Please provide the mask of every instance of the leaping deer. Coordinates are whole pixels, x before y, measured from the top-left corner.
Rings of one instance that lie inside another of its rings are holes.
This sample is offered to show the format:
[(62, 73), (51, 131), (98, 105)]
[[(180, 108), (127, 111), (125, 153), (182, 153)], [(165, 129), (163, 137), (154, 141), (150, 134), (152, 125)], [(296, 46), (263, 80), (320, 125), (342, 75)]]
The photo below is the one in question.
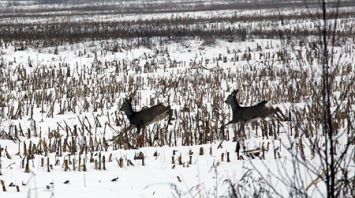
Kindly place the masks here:
[(241, 125), (241, 127), (244, 131), (244, 126), (247, 122), (251, 122), (257, 119), (265, 119), (266, 117), (270, 117), (274, 115), (276, 115), (279, 119), (284, 120), (286, 120), (286, 117), (278, 107), (274, 108), (268, 101), (263, 101), (255, 105), (251, 106), (244, 107), (240, 106), (236, 98), (236, 94), (237, 94), (239, 90), (234, 90), (227, 98), (225, 102), (227, 105), (231, 106), (232, 112), (232, 120), (227, 123), (227, 125), (230, 124), (238, 123), (238, 121)]
[(165, 106), (161, 103), (160, 103), (149, 108), (147, 108), (137, 112), (134, 111), (131, 104), (132, 98), (129, 99), (124, 99), (124, 101), (120, 109), (122, 111), (125, 113), (130, 123), (129, 127), (125, 129), (126, 131), (135, 128), (137, 128), (137, 134), (141, 134), (140, 133), (142, 129), (143, 132), (141, 136), (140, 146), (144, 146), (144, 131), (145, 127), (154, 122), (160, 121), (161, 120), (168, 116), (169, 116), (168, 124), (170, 125), (171, 123), (173, 110), (169, 106)]

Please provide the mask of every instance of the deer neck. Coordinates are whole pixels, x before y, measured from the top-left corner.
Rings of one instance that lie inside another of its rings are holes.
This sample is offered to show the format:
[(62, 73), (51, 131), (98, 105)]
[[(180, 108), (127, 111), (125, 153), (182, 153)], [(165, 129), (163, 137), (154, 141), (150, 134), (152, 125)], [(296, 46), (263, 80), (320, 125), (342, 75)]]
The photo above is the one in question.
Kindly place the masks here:
[(232, 117), (233, 121), (236, 121), (237, 119), (237, 113), (240, 108), (240, 106), (237, 100), (235, 98), (234, 101), (230, 104), (232, 111)]
[(131, 105), (127, 106), (124, 110), (124, 111), (129, 121), (132, 123), (133, 118), (135, 113)]

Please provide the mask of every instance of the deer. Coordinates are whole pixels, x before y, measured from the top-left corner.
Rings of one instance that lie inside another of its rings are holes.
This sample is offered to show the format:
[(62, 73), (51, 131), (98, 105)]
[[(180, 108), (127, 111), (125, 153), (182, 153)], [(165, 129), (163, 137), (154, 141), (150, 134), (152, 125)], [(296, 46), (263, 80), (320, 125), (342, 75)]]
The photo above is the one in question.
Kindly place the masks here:
[(123, 111), (126, 115), (129, 121), (130, 125), (123, 131), (127, 131), (130, 130), (134, 128), (137, 128), (137, 132), (138, 136), (143, 130), (142, 136), (141, 134), (140, 147), (144, 146), (144, 133), (145, 127), (146, 127), (152, 123), (157, 122), (163, 119), (168, 116), (168, 125), (171, 125), (171, 121), (173, 120), (172, 115), (173, 111), (170, 106), (171, 105), (166, 106), (161, 103), (155, 105), (140, 111), (134, 111), (131, 104), (132, 98), (127, 99), (126, 97), (120, 108), (120, 111)]
[(229, 105), (231, 107), (232, 111), (232, 120), (227, 123), (227, 125), (232, 124), (239, 123), (241, 124), (240, 128), (244, 131), (244, 127), (246, 123), (251, 122), (258, 119), (264, 119), (276, 115), (278, 119), (282, 120), (286, 120), (286, 117), (278, 107), (273, 107), (269, 102), (265, 100), (255, 105), (251, 106), (243, 106), (245, 107), (240, 106), (236, 98), (236, 94), (237, 94), (239, 90), (233, 90), (231, 94), (229, 95), (225, 101), (225, 103)]

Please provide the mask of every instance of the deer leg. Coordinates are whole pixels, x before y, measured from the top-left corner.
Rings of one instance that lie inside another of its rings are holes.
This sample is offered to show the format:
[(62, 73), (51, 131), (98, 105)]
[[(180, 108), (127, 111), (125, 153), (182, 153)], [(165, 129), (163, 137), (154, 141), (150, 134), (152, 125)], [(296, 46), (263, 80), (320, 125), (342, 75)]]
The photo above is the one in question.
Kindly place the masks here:
[(240, 136), (244, 138), (246, 138), (245, 129), (245, 122), (241, 122), (240, 126), (241, 130), (239, 131), (241, 131)]
[(276, 123), (278, 123), (278, 127), (281, 126), (283, 127), (284, 126), (282, 122), (280, 121), (285, 121), (288, 119), (284, 119), (286, 118), (282, 116), (277, 113), (275, 113), (275, 117), (276, 117), (278, 122)]
[(141, 126), (137, 126), (137, 147), (136, 145), (137, 148), (140, 147), (142, 139), (141, 136), (142, 138), (141, 129), (142, 129)]
[(245, 137), (245, 122), (240, 121), (239, 123), (240, 123), (238, 128), (237, 133), (235, 136), (235, 139), (236, 141), (242, 137)]
[(131, 124), (130, 126), (124, 129), (124, 133), (126, 138), (127, 145), (129, 149), (135, 149), (135, 147), (130, 144), (130, 138), (128, 136), (128, 131), (132, 130), (135, 126)]
[(140, 137), (140, 147), (144, 147), (145, 141), (145, 128), (143, 125), (142, 129), (142, 133)]
[(237, 125), (233, 125), (232, 128), (233, 126), (233, 132), (234, 136), (232, 140), (233, 140), (233, 142), (237, 141), (239, 135), (237, 134), (239, 134), (240, 126), (238, 126), (238, 129), (236, 129)]
[(276, 107), (275, 109), (275, 113), (279, 118), (280, 120), (285, 121), (287, 120), (287, 118), (283, 113), (280, 108)]
[(173, 111), (170, 107), (169, 105), (168, 107), (169, 109), (168, 114), (169, 118), (168, 116), (168, 125), (172, 125), (171, 121), (174, 120), (172, 116), (173, 116)]
[(269, 136), (269, 120), (261, 120), (262, 124), (262, 133), (263, 139), (265, 136), (268, 140)]
[(278, 113), (280, 112), (275, 112), (275, 115), (278, 120), (282, 121), (286, 120), (284, 116), (283, 118), (283, 116)]

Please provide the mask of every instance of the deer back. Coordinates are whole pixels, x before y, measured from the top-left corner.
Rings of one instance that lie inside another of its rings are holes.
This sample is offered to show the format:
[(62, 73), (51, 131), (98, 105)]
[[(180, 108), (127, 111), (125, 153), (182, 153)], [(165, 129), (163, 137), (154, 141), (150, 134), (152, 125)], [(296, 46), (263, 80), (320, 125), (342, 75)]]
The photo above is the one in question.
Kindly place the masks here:
[(236, 112), (237, 116), (240, 119), (246, 121), (251, 121), (257, 118), (264, 118), (272, 114), (273, 112), (273, 107), (267, 102), (269, 101), (263, 101), (255, 105), (247, 107), (240, 107), (238, 112)]
[(170, 106), (165, 106), (161, 103), (158, 104), (151, 107), (140, 111), (135, 113), (134, 120), (137, 123), (145, 125), (149, 125), (150, 123), (158, 121), (168, 116), (170, 109), (171, 111)]

